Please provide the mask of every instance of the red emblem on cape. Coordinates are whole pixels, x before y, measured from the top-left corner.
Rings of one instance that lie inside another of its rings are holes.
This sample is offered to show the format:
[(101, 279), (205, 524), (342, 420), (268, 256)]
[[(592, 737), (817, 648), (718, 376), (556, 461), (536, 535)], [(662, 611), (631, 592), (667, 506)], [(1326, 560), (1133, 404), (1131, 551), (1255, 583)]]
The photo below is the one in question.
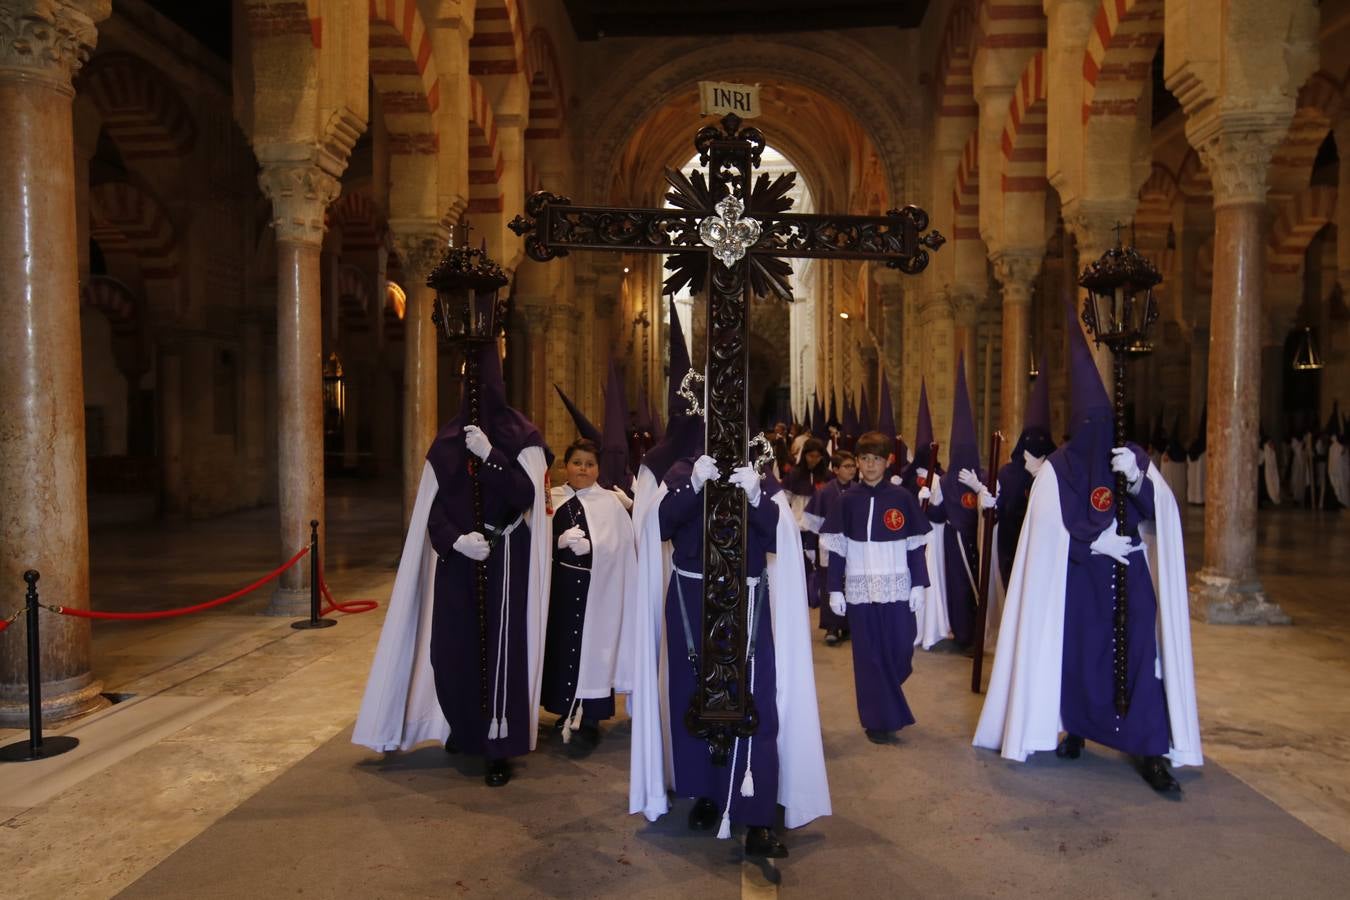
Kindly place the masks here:
[(904, 526), (906, 521), (902, 512), (897, 508), (891, 508), (886, 510), (883, 516), (883, 521), (887, 528), (892, 531), (900, 531)]
[(1090, 496), (1091, 505), (1098, 511), (1103, 512), (1110, 510), (1113, 506), (1114, 498), (1113, 492), (1105, 486), (1094, 488)]
[(973, 492), (967, 491), (961, 496), (961, 505), (967, 509), (975, 509), (977, 502), (977, 496)]

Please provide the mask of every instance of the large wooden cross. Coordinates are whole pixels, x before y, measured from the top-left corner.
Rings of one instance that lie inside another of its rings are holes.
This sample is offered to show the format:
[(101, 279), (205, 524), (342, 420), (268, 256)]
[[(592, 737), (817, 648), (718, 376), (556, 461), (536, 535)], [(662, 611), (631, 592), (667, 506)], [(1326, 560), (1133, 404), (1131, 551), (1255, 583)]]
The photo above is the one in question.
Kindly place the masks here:
[(667, 168), (669, 209), (574, 206), (569, 199), (541, 191), (528, 198), (525, 216), (517, 216), (508, 226), (525, 240), (526, 255), (540, 263), (579, 249), (670, 254), (664, 292), (673, 293), (688, 284), (695, 294), (707, 288), (708, 351), (705, 387), (706, 452), (715, 458), (723, 477), (704, 488), (705, 529), (699, 689), (684, 719), (691, 732), (709, 741), (716, 760), (725, 761), (733, 737), (753, 735), (759, 719), (746, 687), (746, 518), (744, 494), (726, 479), (747, 457), (748, 351), (751, 295), (792, 300), (789, 258), (876, 260), (913, 275), (927, 267), (929, 249), (936, 250), (946, 241), (937, 231), (926, 232), (929, 217), (915, 205), (889, 211), (884, 217), (789, 214), (795, 172), (752, 179), (766, 143), (762, 133), (729, 114), (719, 124), (699, 129), (693, 143), (708, 174), (695, 170), (691, 177)]

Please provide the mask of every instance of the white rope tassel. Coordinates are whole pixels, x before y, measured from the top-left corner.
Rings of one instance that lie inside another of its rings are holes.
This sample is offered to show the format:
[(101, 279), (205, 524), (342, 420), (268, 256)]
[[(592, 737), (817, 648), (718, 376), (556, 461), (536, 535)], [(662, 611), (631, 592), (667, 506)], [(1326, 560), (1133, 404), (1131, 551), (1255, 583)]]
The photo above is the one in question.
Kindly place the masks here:
[(507, 737), (507, 723), (504, 715), (505, 703), (504, 697), (499, 704), (499, 698), (504, 692), (501, 687), (503, 676), (504, 658), (506, 654), (505, 635), (509, 610), (510, 568), (509, 535), (504, 545), (504, 559), (503, 588), (499, 613), (499, 631), (496, 646), (496, 660), (494, 668), (492, 711), (488, 735), (489, 740), (503, 739)]
[(731, 837), (729, 813), (733, 797), (734, 771), (737, 763), (738, 753), (741, 738), (737, 737), (733, 745), (733, 753), (731, 761), (731, 770), (729, 774), (727, 798), (717, 837), (719, 839), (727, 839)]
[(500, 711), (500, 722), (499, 739), (506, 739), (508, 735), (507, 701), (510, 681), (509, 672), (510, 641), (509, 636), (511, 609), (510, 603), (511, 569), (510, 534), (504, 536), (504, 579), (502, 624), (500, 629), (502, 652), (502, 693)]
[(564, 715), (562, 731), (562, 738), (565, 743), (569, 743), (573, 732), (579, 727), (581, 711), (581, 702), (580, 698), (576, 698), (568, 712)]

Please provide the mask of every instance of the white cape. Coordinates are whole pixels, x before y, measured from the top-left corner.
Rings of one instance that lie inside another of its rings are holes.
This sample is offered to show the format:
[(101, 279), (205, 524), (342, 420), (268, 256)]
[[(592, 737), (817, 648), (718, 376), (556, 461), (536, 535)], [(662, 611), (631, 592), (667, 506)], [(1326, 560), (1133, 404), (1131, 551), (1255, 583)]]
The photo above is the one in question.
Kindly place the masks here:
[(1279, 504), (1281, 496), (1281, 489), (1279, 465), (1276, 451), (1273, 443), (1267, 442), (1261, 449), (1261, 462), (1266, 490), (1272, 503)]
[(999, 548), (999, 530), (1002, 526), (996, 522), (991, 539), (994, 555), (990, 571), (988, 589), (986, 595), (986, 626), (984, 646), (987, 652), (991, 652), (996, 648), (998, 635), (1001, 624), (1005, 595), (1001, 574)]
[[(439, 486), (430, 463), (425, 465), (380, 639), (351, 741), (378, 751), (406, 750), (427, 740), (446, 741), (450, 729), (437, 698), (429, 652), (437, 558), (427, 531), (427, 519)], [(537, 446), (524, 448), (516, 459), (535, 485), (534, 502), (526, 518), (531, 533), (526, 627), (528, 674), (531, 696), (530, 746), (533, 750), (536, 738), (542, 673), (543, 644), (549, 592), (551, 531), (546, 510), (544, 486), (547, 466), (543, 449)]]
[(1194, 505), (1204, 505), (1205, 501), (1206, 459), (1206, 453), (1201, 453), (1198, 458), (1187, 462), (1186, 489), (1186, 498), (1188, 503)]
[(1291, 458), (1290, 465), (1289, 484), (1295, 505), (1302, 506), (1305, 501), (1305, 497), (1311, 475), (1311, 467), (1307, 447), (1301, 439), (1292, 439), (1290, 446)]
[[(784, 491), (771, 499), (779, 508), (776, 554), (769, 554), (767, 566), (777, 680), (776, 701), (779, 723), (777, 742), (780, 769), (777, 802), (784, 807), (786, 827), (796, 828), (831, 812), (814, 678), (808, 608), (799, 529)], [(669, 568), (669, 550), (661, 543), (658, 508), (667, 491), (644, 466), (639, 472), (634, 511), (638, 542), (638, 586), (633, 692), (629, 702), (632, 725), (629, 810), (653, 821), (668, 811), (667, 788), (673, 782), (669, 736), (670, 714), (666, 708), (664, 607)]]
[[(578, 496), (583, 507), (592, 557), (575, 697), (582, 700), (608, 698), (612, 690), (628, 691), (628, 683), (616, 677), (630, 678), (629, 672), (617, 672), (617, 661), (624, 655), (620, 648), (624, 619), (633, 596), (636, 576), (635, 546), (632, 521), (627, 511), (614, 493), (597, 485), (578, 493), (562, 485), (552, 490), (554, 515), (573, 495)], [(549, 533), (550, 553), (554, 546), (551, 529)]]
[[(1004, 615), (989, 688), (973, 742), (975, 746), (1000, 751), (1003, 757), (1022, 762), (1033, 752), (1055, 750), (1061, 729), (1060, 700), (1064, 629), (1064, 606), (1070, 537), (1062, 522), (1058, 481), (1052, 466), (1046, 465), (1035, 478), (1009, 584)], [(1155, 521), (1142, 524), (1141, 535), (1158, 599), (1158, 665), (1163, 679), (1171, 734), (1169, 758), (1174, 766), (1202, 765), (1202, 759), (1190, 636), (1188, 598), (1180, 517), (1176, 501), (1158, 470), (1150, 465), (1147, 475), (1154, 486)]]
[(925, 557), (931, 586), (926, 590), (924, 603), (918, 618), (915, 644), (927, 651), (939, 642), (952, 636), (947, 603), (947, 590), (945, 574), (945, 533), (946, 523), (934, 523), (926, 546)]
[(1350, 506), (1350, 456), (1347, 452), (1346, 446), (1339, 441), (1332, 439), (1328, 452), (1328, 479), (1337, 501), (1344, 506)]

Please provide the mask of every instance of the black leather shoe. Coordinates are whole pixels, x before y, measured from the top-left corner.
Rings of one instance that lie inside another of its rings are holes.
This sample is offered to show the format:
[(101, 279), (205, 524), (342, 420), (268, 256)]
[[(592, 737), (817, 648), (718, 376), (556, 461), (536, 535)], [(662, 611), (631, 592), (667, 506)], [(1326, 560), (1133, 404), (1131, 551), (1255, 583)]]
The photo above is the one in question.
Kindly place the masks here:
[(830, 646), (834, 646), (840, 643), (840, 636), (838, 630), (834, 629), (830, 629), (826, 631), (824, 639), (825, 643)]
[(895, 742), (895, 732), (878, 729), (865, 729), (865, 734), (870, 741), (877, 744), (889, 744)]
[(597, 746), (601, 737), (599, 725), (595, 722), (588, 722), (583, 720), (578, 732), (584, 741), (591, 747)]
[(1071, 734), (1066, 734), (1065, 738), (1061, 740), (1056, 749), (1056, 756), (1060, 758), (1074, 759), (1078, 759), (1084, 746), (1084, 738)]
[(843, 628), (839, 630), (839, 641), (844, 642), (850, 640), (851, 634), (850, 630), (847, 628)]
[(452, 735), (445, 740), (444, 749), (447, 754), (455, 754), (459, 753), (459, 747)]
[(745, 856), (755, 858), (786, 858), (789, 854), (787, 848), (777, 837), (771, 828), (762, 826), (749, 826), (747, 830), (745, 841)]
[(696, 801), (689, 814), (688, 823), (690, 830), (711, 831), (717, 823), (718, 814), (716, 807), (710, 799), (701, 798)]
[(1138, 768), (1141, 775), (1148, 784), (1156, 791), (1161, 793), (1180, 794), (1182, 789), (1169, 770), (1166, 759), (1159, 756), (1151, 756), (1143, 759), (1139, 764)]
[(500, 787), (505, 785), (510, 781), (512, 774), (512, 768), (508, 759), (492, 759), (487, 761), (487, 766), (485, 774), (485, 783), (491, 787)]

